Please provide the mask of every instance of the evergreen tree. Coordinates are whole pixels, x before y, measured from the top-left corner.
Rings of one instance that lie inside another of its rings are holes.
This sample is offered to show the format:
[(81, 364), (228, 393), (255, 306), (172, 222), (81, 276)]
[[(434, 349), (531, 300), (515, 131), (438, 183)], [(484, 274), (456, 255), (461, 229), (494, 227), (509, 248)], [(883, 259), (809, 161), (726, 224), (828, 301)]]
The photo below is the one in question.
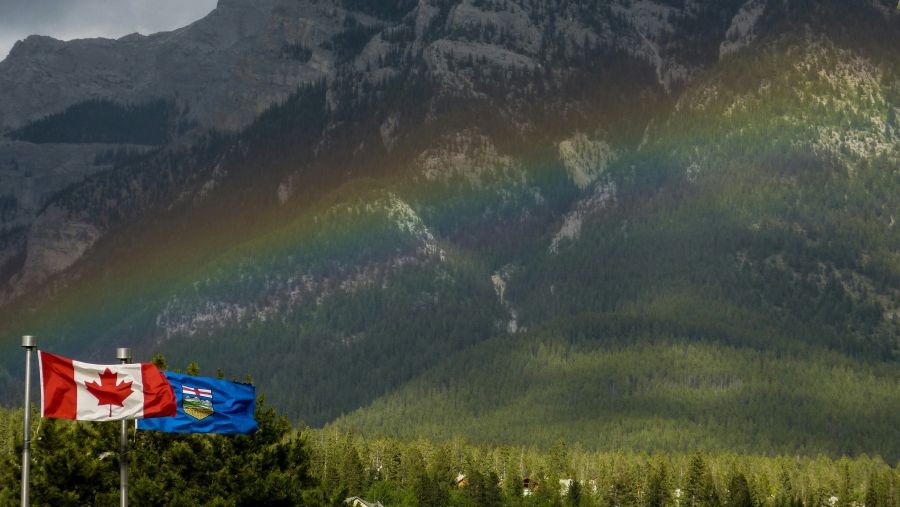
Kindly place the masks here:
[(647, 507), (663, 507), (671, 504), (671, 494), (669, 486), (668, 472), (664, 461), (660, 460), (657, 464), (651, 471), (646, 490), (644, 494), (644, 505)]
[(853, 489), (848, 465), (845, 460), (841, 469), (841, 475), (840, 482), (837, 493), (838, 500), (837, 505), (839, 507), (849, 507), (855, 503)]
[(445, 488), (450, 486), (455, 478), (456, 474), (453, 469), (450, 451), (447, 445), (439, 445), (433, 451), (427, 466), (429, 476), (438, 484)]
[(778, 477), (779, 488), (776, 495), (774, 502), (776, 506), (789, 506), (795, 498), (794, 489), (789, 475), (783, 466), (779, 468)]
[(888, 507), (894, 507), (900, 503), (900, 490), (898, 490), (899, 483), (895, 482), (893, 489), (891, 486), (891, 473), (889, 470), (880, 474), (877, 472), (872, 472), (869, 476), (866, 487), (865, 497), (864, 501), (866, 507), (874, 506), (879, 507), (883, 506)]
[(358, 453), (352, 442), (348, 442), (344, 447), (343, 455), (338, 467), (338, 473), (341, 479), (342, 485), (347, 488), (351, 495), (360, 495), (368, 488), (368, 478)]
[(568, 489), (566, 497), (566, 505), (574, 507), (578, 507), (582, 505), (583, 496), (582, 491), (582, 486), (577, 480), (573, 480)]
[(550, 476), (559, 479), (563, 479), (571, 477), (571, 467), (568, 450), (565, 440), (559, 438), (550, 450), (548, 460), (548, 471)]
[(630, 507), (639, 505), (636, 487), (637, 478), (627, 471), (623, 471), (614, 478), (610, 489), (606, 495), (604, 504), (608, 507)]
[(719, 499), (712, 478), (709, 468), (702, 454), (698, 453), (692, 457), (690, 462), (687, 480), (684, 489), (685, 504), (691, 507), (714, 507), (719, 505)]
[[(132, 433), (129, 457), (130, 486), (129, 497), (132, 504), (153, 506), (186, 505), (337, 505), (343, 498), (343, 492), (328, 494), (321, 490), (310, 472), (307, 444), (303, 436), (295, 434), (286, 418), (278, 415), (260, 399), (255, 414), (260, 429), (252, 435), (178, 434), (144, 431)], [(119, 423), (76, 422), (54, 419), (40, 419), (32, 445), (32, 498), (35, 505), (71, 506), (82, 505), (117, 505), (119, 494)], [(0, 505), (16, 505), (19, 493), (21, 438), (13, 454), (0, 456)]]
[(538, 470), (535, 474), (531, 476), (532, 481), (531, 484), (535, 484), (535, 477), (537, 477), (536, 485), (530, 488), (532, 491), (531, 499), (540, 505), (553, 506), (561, 506), (560, 487), (558, 480), (544, 472), (544, 470)]
[(466, 504), (471, 506), (498, 507), (503, 503), (498, 485), (499, 480), (495, 473), (491, 471), (483, 473), (475, 467), (471, 467), (467, 471), (466, 479), (467, 483), (464, 489), (465, 494)]
[(727, 503), (728, 507), (754, 507), (754, 503), (747, 480), (743, 473), (738, 472), (733, 474), (729, 482), (728, 490)]
[(508, 503), (514, 500), (519, 501), (523, 495), (523, 477), (519, 472), (518, 467), (508, 462), (504, 475), (503, 488), (503, 494)]

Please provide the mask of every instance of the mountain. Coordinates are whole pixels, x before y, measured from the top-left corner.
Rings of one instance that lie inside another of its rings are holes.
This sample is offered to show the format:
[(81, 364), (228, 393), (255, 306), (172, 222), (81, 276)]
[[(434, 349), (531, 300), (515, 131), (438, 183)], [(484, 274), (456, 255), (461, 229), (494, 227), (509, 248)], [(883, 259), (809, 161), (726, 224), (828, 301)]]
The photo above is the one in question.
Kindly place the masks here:
[[(590, 446), (688, 450), (699, 447), (750, 452), (871, 453), (895, 460), (900, 346), (897, 312), (900, 271), (898, 141), (900, 14), (887, 2), (624, 0), (614, 2), (478, 0), (222, 2), (208, 17), (178, 31), (146, 37), (64, 42), (32, 37), (18, 44), (0, 66), (3, 204), (0, 263), (3, 335), (37, 334), (46, 348), (88, 360), (106, 358), (113, 347), (129, 343), (141, 358), (161, 351), (174, 365), (193, 360), (231, 375), (251, 374), (271, 401), (299, 421), (355, 426), (362, 431), (546, 444), (561, 436)], [(14, 400), (21, 369), (13, 340), (6, 340), (0, 378), (6, 400)]]
[(204, 126), (235, 130), (245, 126), (272, 104), (286, 98), (298, 85), (324, 78), (334, 65), (334, 56), (323, 50), (309, 51), (308, 55), (291, 47), (316, 48), (339, 31), (342, 14), (333, 12), (334, 6), (312, 2), (279, 2), (272, 0), (253, 2), (221, 1), (210, 15), (184, 28), (148, 36), (133, 34), (117, 40), (87, 39), (64, 42), (44, 36), (32, 36), (16, 44), (2, 64), (0, 91), (6, 99), (0, 109), (0, 129), (15, 129), (89, 100), (105, 99), (121, 104), (140, 104), (163, 98), (174, 102), (173, 106), (184, 119)]

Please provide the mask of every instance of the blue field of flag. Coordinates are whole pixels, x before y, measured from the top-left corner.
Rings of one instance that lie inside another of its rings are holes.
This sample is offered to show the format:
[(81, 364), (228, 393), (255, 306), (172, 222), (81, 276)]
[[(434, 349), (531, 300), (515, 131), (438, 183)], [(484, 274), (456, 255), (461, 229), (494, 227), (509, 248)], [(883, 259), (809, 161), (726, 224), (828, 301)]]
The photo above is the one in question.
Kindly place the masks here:
[(137, 426), (139, 430), (191, 433), (228, 433), (245, 434), (252, 433), (258, 429), (258, 425), (254, 418), (256, 402), (255, 389), (253, 385), (209, 378), (186, 375), (165, 371), (164, 373), (175, 393), (177, 408), (177, 416), (138, 420)]

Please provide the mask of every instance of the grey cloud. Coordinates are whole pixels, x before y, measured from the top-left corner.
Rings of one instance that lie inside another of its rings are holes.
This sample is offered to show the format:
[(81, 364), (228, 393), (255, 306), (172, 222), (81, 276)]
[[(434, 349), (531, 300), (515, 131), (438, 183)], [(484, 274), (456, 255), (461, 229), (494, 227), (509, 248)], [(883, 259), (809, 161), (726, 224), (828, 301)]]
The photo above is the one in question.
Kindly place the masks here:
[(33, 34), (47, 35), (66, 40), (75, 38), (102, 37), (116, 38), (135, 32), (146, 34), (178, 28), (186, 25), (204, 16), (216, 6), (216, 0), (0, 0), (0, 59), (4, 58), (15, 42)]

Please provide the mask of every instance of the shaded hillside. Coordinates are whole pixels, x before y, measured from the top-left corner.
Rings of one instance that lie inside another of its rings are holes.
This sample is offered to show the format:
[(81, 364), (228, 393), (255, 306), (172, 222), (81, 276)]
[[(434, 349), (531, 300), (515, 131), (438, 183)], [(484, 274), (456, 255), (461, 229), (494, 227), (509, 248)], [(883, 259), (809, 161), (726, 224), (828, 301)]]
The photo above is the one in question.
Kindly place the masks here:
[(900, 457), (896, 436), (898, 395), (896, 387), (900, 377), (892, 364), (873, 365), (811, 347), (799, 346), (790, 351), (723, 345), (719, 337), (724, 330), (679, 330), (679, 324), (645, 315), (629, 319), (606, 315), (592, 315), (522, 336), (497, 338), (458, 355), (368, 407), (337, 420), (334, 425), (367, 433), (411, 439), (419, 437), (444, 440), (461, 434), (476, 441), (548, 447), (561, 438), (588, 448), (688, 452), (698, 449), (756, 454), (794, 453), (806, 455), (880, 455), (889, 463)]

